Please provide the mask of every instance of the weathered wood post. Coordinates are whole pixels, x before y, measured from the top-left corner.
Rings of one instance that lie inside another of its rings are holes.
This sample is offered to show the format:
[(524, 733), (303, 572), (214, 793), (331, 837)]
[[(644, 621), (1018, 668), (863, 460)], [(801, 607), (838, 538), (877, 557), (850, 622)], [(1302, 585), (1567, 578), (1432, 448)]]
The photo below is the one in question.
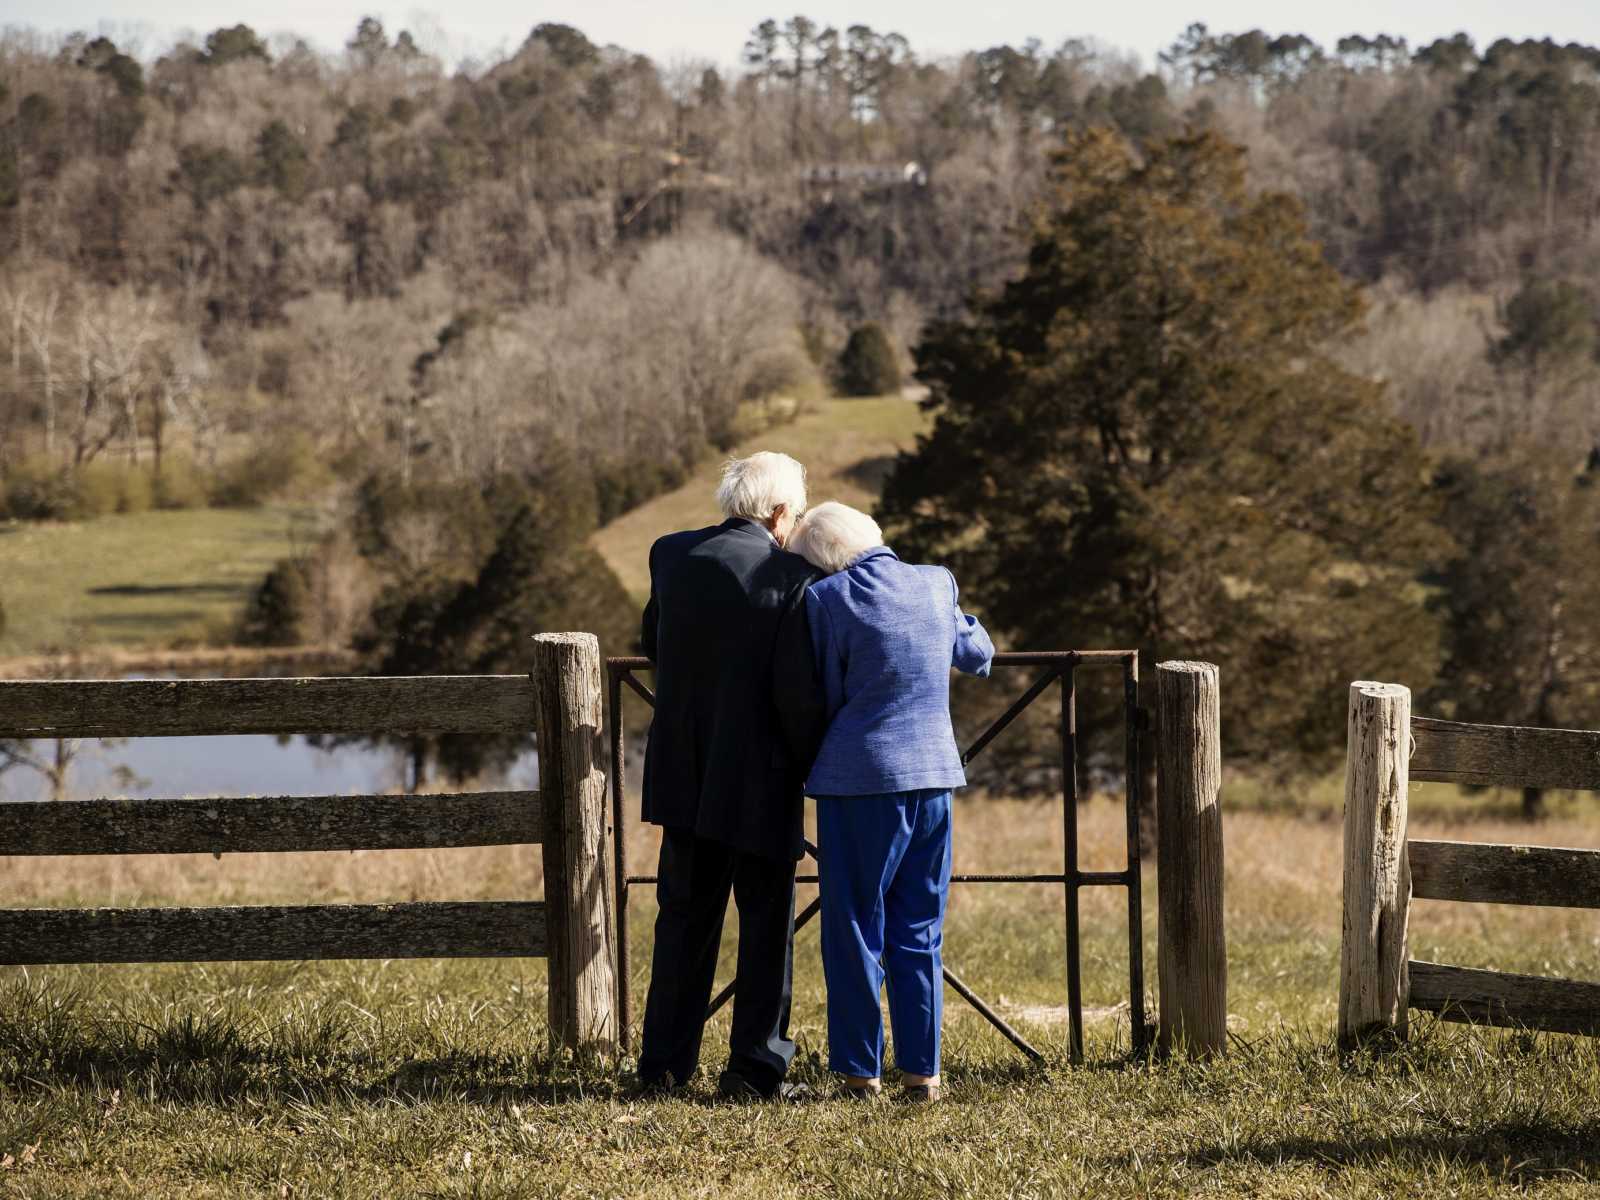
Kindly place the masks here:
[(1219, 801), (1221, 760), (1218, 668), (1211, 663), (1171, 661), (1157, 664), (1157, 841), (1159, 1020), (1158, 1050), (1165, 1053), (1180, 1045), (1197, 1055), (1225, 1054), (1227, 1043), (1227, 967), (1223, 909), (1223, 833)]
[(1408, 687), (1360, 680), (1349, 687), (1344, 825), (1343, 909), (1338, 1036), (1341, 1047), (1351, 1047), (1373, 1037), (1404, 1037), (1408, 1007), (1407, 928), (1411, 886), (1406, 849), (1411, 697)]
[(615, 1047), (618, 1032), (611, 866), (608, 860), (604, 774), (601, 766), (602, 676), (598, 639), (589, 633), (549, 633), (534, 636), (532, 678), (536, 698), (540, 793), (544, 827), (543, 854), (548, 934), (549, 1026), (552, 1049), (609, 1050)]

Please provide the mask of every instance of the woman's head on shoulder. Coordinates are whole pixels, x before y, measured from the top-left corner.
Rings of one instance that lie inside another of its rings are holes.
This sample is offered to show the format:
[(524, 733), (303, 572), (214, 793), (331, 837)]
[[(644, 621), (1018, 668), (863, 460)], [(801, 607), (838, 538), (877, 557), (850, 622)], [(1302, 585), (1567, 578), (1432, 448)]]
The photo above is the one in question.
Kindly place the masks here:
[(884, 545), (881, 529), (869, 514), (837, 501), (827, 501), (806, 512), (796, 527), (787, 544), (789, 550), (800, 555), (815, 567), (830, 574), (848, 569), (870, 551)]

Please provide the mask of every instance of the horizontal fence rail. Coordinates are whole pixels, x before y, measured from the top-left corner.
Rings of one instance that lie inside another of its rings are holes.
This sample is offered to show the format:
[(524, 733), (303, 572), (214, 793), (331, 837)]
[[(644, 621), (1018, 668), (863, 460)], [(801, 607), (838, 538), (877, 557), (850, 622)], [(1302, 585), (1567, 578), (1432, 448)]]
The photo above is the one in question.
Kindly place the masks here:
[(239, 734), (482, 733), (528, 733), (535, 723), (533, 684), (527, 676), (425, 676), (111, 681), (0, 681), (0, 738), (129, 737)]
[(1410, 780), (1518, 788), (1600, 790), (1600, 732), (1465, 723), (1413, 717), (1410, 730), (1415, 744), (1409, 771)]
[(543, 902), (494, 901), (302, 906), (243, 906), (194, 908), (0, 909), (0, 965), (400, 958), (545, 956), (546, 952), (546, 910)]
[(1422, 899), (1542, 906), (1600, 908), (1600, 851), (1549, 847), (1444, 841), (1412, 840), (1407, 843), (1413, 898)]
[(431, 849), (542, 842), (543, 832), (539, 794), (536, 790), (399, 796), (370, 795), (209, 799), (98, 800), (0, 804), (0, 855), (70, 855)]
[(1443, 1020), (1504, 1026), (1517, 1026), (1542, 1031), (1594, 1035), (1600, 1034), (1600, 983), (1493, 971), (1410, 960), (1410, 1007), (1435, 1013)]
[(0, 739), (241, 735), (508, 734), (537, 737), (544, 780), (539, 790), (399, 796), (347, 795), (0, 803), (0, 856), (384, 850), (538, 844), (544, 868), (545, 900), (178, 908), (0, 909), (0, 965), (469, 957), (547, 957), (549, 1032), (552, 1048), (600, 1047), (614, 1043), (614, 1004), (603, 776), (594, 759), (603, 698), (598, 642), (591, 633), (554, 633), (533, 637), (529, 675), (75, 681), (0, 681)]
[(1347, 770), (1342, 961), (1362, 969), (1343, 973), (1340, 1002), (1340, 1042), (1363, 1040), (1374, 1034), (1405, 1036), (1407, 1009), (1431, 1012), (1446, 1021), (1600, 1036), (1600, 983), (1434, 963), (1406, 957), (1409, 906), (1412, 899), (1600, 909), (1600, 850), (1406, 838), (1409, 781), (1420, 780), (1483, 786), (1600, 790), (1600, 732), (1462, 723), (1410, 716), (1410, 692), (1401, 685), (1360, 682), (1351, 685)]

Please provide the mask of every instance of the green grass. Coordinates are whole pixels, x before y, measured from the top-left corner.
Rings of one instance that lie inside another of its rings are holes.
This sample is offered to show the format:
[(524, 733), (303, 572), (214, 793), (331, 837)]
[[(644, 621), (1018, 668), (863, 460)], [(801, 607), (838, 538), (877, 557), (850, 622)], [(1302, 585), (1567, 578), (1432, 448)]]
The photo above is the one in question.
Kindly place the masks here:
[(93, 646), (126, 647), (229, 640), (232, 624), (255, 583), (291, 549), (290, 531), (299, 510), (272, 505), (261, 509), (203, 509), (106, 516), (85, 522), (0, 524), (0, 600), (6, 607), (7, 627), (0, 639), (0, 655), (17, 656)]
[[(90, 967), (0, 972), (0, 1152), (15, 1162), (0, 1174), (0, 1196), (599, 1196), (881, 1197), (1142, 1195), (1384, 1196), (1592, 1195), (1600, 1179), (1600, 1054), (1591, 1040), (1456, 1028), (1418, 1019), (1407, 1047), (1386, 1057), (1342, 1056), (1333, 1047), (1339, 915), (1337, 823), (1247, 811), (1227, 818), (1231, 1056), (1217, 1064), (1129, 1062), (1121, 893), (1085, 895), (1089, 1064), (1065, 1063), (1060, 890), (1050, 887), (957, 889), (947, 931), (947, 961), (1046, 1052), (1046, 1065), (1032, 1068), (951, 993), (946, 1011), (946, 1102), (926, 1111), (832, 1100), (787, 1107), (718, 1105), (704, 1075), (687, 1099), (631, 1104), (622, 1096), (628, 1064), (573, 1064), (545, 1052), (545, 974), (542, 962), (422, 962)], [(92, 902), (262, 902), (309, 897), (509, 896), (537, 891), (536, 850), (495, 850), (91, 861), (69, 879), (48, 863), (8, 863), (3, 903)], [(1600, 975), (1592, 918), (1580, 913), (1423, 904), (1412, 915), (1418, 956), (1549, 974)], [(957, 868), (1036, 870), (1059, 861), (1059, 811), (1054, 805), (967, 800), (957, 813)], [(797, 939), (796, 1076), (826, 1095), (824, 1002), (814, 929)], [(1109, 865), (1119, 851), (1117, 806), (1098, 800), (1082, 809), (1085, 866)], [(653, 907), (646, 888), (632, 903), (636, 995), (642, 1006)], [(1543, 826), (1523, 839), (1594, 845), (1591, 826), (1576, 821)], [(726, 1051), (726, 1013), (708, 1031), (703, 1071), (712, 1077)], [(1154, 992), (1154, 879), (1147, 874), (1146, 985)], [(1498, 841), (1514, 830), (1490, 819), (1467, 833)], [(637, 834), (634, 867), (648, 862), (649, 835)]]
[[(871, 511), (895, 453), (911, 446), (917, 434), (928, 429), (928, 418), (913, 400), (895, 396), (863, 399), (827, 398), (789, 424), (777, 426), (736, 446), (731, 456), (743, 456), (758, 450), (782, 451), (800, 460), (807, 468), (811, 504), (834, 498)], [(647, 598), (649, 586), (647, 554), (651, 543), (665, 532), (702, 527), (721, 519), (713, 498), (723, 459), (714, 458), (702, 464), (688, 483), (622, 516), (595, 534), (594, 543), (639, 604)]]

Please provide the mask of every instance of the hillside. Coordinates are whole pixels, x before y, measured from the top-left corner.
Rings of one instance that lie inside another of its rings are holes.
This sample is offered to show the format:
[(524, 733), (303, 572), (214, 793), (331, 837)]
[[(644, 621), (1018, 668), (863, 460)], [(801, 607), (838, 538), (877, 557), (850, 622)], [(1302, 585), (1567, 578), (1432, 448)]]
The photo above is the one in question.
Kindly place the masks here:
[(16, 657), (70, 647), (159, 645), (226, 640), (249, 593), (276, 561), (292, 552), (298, 510), (271, 505), (260, 509), (206, 509), (103, 516), (89, 521), (0, 524), (0, 576), (8, 623), (0, 642), (0, 654)]
[[(828, 399), (787, 425), (777, 427), (737, 445), (732, 452), (736, 457), (765, 449), (791, 454), (807, 466), (811, 503), (835, 499), (870, 510), (895, 453), (912, 445), (917, 434), (927, 429), (930, 420), (911, 399), (896, 396), (867, 399)], [(686, 485), (640, 506), (598, 531), (593, 542), (631, 594), (642, 604), (649, 594), (647, 554), (651, 543), (665, 532), (708, 525), (719, 519), (713, 496), (722, 460), (709, 458)]]

